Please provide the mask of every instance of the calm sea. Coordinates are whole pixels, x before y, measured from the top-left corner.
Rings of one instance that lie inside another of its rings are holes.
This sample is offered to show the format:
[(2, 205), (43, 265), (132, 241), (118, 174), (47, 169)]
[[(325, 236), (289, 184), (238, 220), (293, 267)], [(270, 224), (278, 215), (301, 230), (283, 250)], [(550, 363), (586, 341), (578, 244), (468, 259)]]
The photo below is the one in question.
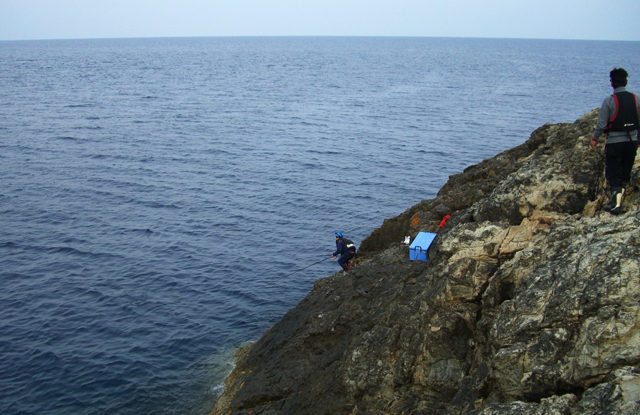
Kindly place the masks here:
[(327, 258), (335, 247), (332, 233), (339, 230), (358, 243), (386, 218), (395, 216), (423, 199), (432, 198), (451, 174), (525, 141), (533, 130), (545, 123), (571, 122), (600, 104), (609, 91), (608, 71), (618, 65), (630, 71), (630, 89), (640, 93), (640, 42), (618, 42), (425, 38), (193, 38), (0, 42), (0, 414), (203, 414), (208, 411), (231, 364), (231, 352), (243, 343), (256, 339), (310, 291), (315, 280), (338, 271), (338, 264), (328, 260), (291, 275), (295, 271)]

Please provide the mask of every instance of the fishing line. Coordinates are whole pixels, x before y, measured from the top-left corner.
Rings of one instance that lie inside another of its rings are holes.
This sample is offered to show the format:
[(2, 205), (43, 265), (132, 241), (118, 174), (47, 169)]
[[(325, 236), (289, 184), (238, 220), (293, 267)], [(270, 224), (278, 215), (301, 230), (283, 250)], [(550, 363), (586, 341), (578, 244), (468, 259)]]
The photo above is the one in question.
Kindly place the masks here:
[(298, 272), (306, 269), (309, 268), (314, 265), (318, 264), (327, 260), (328, 259), (333, 258), (331, 257), (327, 257), (323, 259), (308, 266), (297, 270), (293, 272), (282, 277), (276, 279), (272, 281), (269, 281), (272, 283), (280, 280), (290, 276)]

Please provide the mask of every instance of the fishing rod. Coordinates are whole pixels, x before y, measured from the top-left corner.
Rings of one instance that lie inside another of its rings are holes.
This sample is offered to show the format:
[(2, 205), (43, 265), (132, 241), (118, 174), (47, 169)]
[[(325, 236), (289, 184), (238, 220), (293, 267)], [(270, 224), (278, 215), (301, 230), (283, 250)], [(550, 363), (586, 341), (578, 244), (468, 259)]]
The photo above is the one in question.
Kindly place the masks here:
[(327, 260), (328, 259), (332, 258), (333, 257), (327, 257), (323, 259), (308, 266), (297, 270), (291, 273), (279, 278), (272, 281), (273, 282), (275, 282), (290, 276), (298, 272), (306, 269), (309, 268), (314, 265), (318, 264)]

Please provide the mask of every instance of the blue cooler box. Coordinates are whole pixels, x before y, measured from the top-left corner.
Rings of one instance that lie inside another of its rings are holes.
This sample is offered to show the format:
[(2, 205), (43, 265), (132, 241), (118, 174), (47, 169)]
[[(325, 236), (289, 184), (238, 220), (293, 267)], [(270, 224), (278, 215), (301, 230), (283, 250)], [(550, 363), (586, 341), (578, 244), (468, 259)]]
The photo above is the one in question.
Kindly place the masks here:
[(410, 246), (410, 261), (418, 260), (426, 262), (427, 258), (427, 252), (436, 237), (436, 233), (420, 232), (418, 234)]

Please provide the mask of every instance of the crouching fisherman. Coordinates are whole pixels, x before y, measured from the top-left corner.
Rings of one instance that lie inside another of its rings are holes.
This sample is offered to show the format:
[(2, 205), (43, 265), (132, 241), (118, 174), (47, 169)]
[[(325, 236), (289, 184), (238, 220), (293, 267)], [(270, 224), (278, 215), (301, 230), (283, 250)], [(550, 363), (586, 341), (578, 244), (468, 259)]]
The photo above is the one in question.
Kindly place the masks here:
[(356, 253), (356, 249), (355, 245), (351, 240), (344, 238), (343, 234), (339, 232), (334, 233), (336, 240), (336, 251), (332, 255), (332, 259), (339, 255), (338, 264), (346, 271), (350, 269), (349, 262), (354, 257)]

